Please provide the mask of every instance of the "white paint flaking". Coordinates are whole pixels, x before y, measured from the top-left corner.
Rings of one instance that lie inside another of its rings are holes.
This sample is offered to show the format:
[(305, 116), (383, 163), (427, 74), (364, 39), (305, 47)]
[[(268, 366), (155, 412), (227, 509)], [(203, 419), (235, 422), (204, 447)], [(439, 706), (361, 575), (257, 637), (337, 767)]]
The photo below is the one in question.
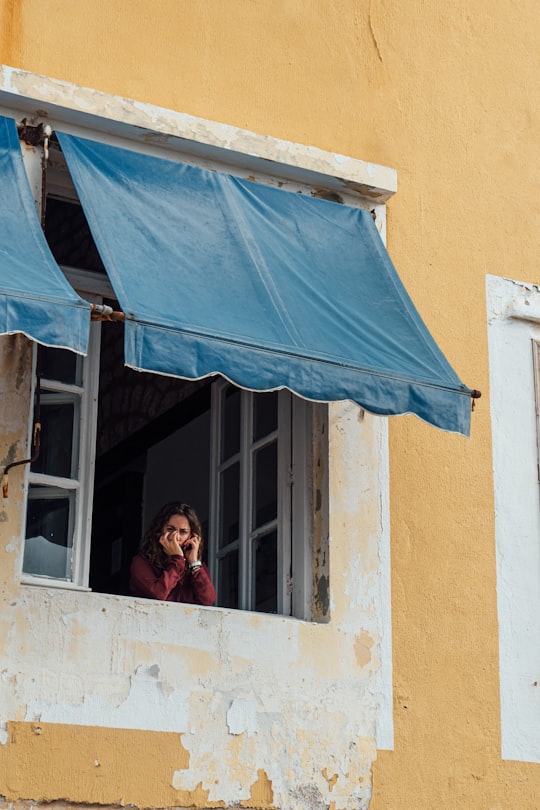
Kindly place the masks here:
[(154, 666), (140, 666), (131, 679), (131, 688), (127, 698), (117, 706), (112, 706), (103, 696), (87, 694), (80, 705), (33, 700), (28, 704), (25, 720), (34, 721), (117, 728), (142, 729), (155, 731), (184, 732), (188, 727), (188, 717), (187, 704), (189, 693), (182, 690), (169, 688), (158, 679), (159, 668)]
[[(336, 486), (332, 488), (330, 512), (332, 535), (342, 536), (345, 521), (345, 537), (362, 552), (349, 556), (343, 584), (331, 580), (331, 595), (332, 615), (336, 613), (337, 593), (346, 595), (346, 615), (340, 616), (340, 629), (352, 635), (357, 634), (359, 615), (362, 628), (373, 640), (369, 670), (370, 689), (376, 709), (376, 747), (383, 750), (393, 750), (393, 713), (391, 625), (389, 466), (388, 453), (388, 420), (363, 411), (362, 418), (358, 418), (361, 409), (352, 403), (332, 403), (329, 410), (330, 424), (331, 478), (336, 479)], [(350, 666), (359, 674), (357, 663), (351, 655)], [(335, 464), (341, 471), (341, 476), (331, 475)], [(335, 546), (331, 536), (330, 544), (331, 564)], [(342, 559), (347, 552), (343, 547), (336, 551)]]
[[(200, 783), (211, 801), (235, 806), (248, 796), (262, 766), (272, 783), (273, 802), (276, 807), (301, 807), (308, 801), (306, 792), (311, 786), (325, 806), (365, 808), (375, 750), (375, 732), (384, 699), (378, 666), (383, 654), (378, 570), (384, 555), (379, 542), (388, 524), (381, 506), (386, 472), (373, 416), (359, 420), (357, 407), (331, 406), (329, 460), (332, 615), (330, 623), (319, 624), (285, 617), (129, 598), (50, 587), (21, 586), (17, 566), (6, 575), (5, 632), (2, 639), (2, 659), (10, 672), (0, 679), (1, 720), (25, 719), (91, 726), (177, 732), (189, 757), (189, 768), (181, 769), (182, 760), (167, 762), (169, 778), (178, 790), (195, 790)], [(372, 640), (370, 663), (359, 666), (354, 651), (360, 638)], [(340, 775), (331, 792), (322, 770)], [(0, 367), (7, 369), (7, 353), (0, 352)], [(24, 418), (20, 430), (22, 439), (28, 423)], [(366, 530), (357, 531), (364, 520)]]
[(255, 707), (251, 701), (239, 698), (233, 701), (227, 712), (227, 723), (230, 734), (235, 735), (246, 733), (248, 737), (257, 732), (257, 727)]

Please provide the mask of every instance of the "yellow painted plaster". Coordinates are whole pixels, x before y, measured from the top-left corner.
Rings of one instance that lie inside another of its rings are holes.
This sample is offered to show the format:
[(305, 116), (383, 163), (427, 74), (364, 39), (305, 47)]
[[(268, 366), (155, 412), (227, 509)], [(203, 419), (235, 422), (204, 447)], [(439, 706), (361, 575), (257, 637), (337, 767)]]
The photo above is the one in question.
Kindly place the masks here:
[(322, 772), (322, 773), (324, 777), (327, 781), (329, 786), (331, 792), (339, 777), (337, 773), (333, 773), (330, 777), (326, 768), (324, 768)]
[(20, 51), (23, 3), (19, 0), (5, 0), (0, 7), (0, 50), (9, 64), (15, 63), (20, 57)]
[(367, 632), (363, 631), (362, 632), (357, 639), (354, 646), (357, 663), (361, 667), (366, 666), (371, 661), (372, 655), (371, 649), (372, 649), (374, 642)]
[(139, 807), (168, 807), (173, 806), (220, 807), (223, 803), (208, 801), (208, 793), (199, 785), (194, 791), (179, 791), (171, 786), (172, 769), (189, 769), (189, 754), (183, 746), (179, 734), (169, 733), (145, 732), (127, 729), (112, 729), (44, 723), (8, 722), (8, 742), (0, 747), (0, 794), (8, 800), (29, 799), (47, 802), (60, 798), (75, 803), (135, 805)]
[[(139, 807), (172, 807), (216, 808), (225, 806), (219, 801), (210, 801), (201, 783), (192, 791), (174, 789), (170, 783), (170, 769), (173, 762), (177, 769), (189, 769), (189, 754), (182, 745), (178, 734), (41, 723), (9, 722), (8, 727), (8, 742), (0, 748), (0, 794), (7, 800), (27, 799), (44, 802), (53, 802), (62, 796), (66, 802), (102, 805), (135, 805)], [(263, 769), (258, 769), (258, 779), (251, 785), (250, 798), (241, 801), (239, 806), (261, 810), (274, 809), (272, 783)]]
[(250, 779), (248, 774), (252, 769), (245, 766), (245, 762), (255, 763), (257, 756), (257, 741), (253, 737), (249, 737), (246, 733), (236, 735), (232, 735), (226, 748), (220, 753), (229, 779), (234, 780), (244, 789), (249, 783)]
[(274, 810), (273, 799), (272, 782), (268, 778), (264, 770), (259, 768), (257, 781), (251, 786), (251, 799), (241, 800), (240, 805), (247, 808), (256, 808), (262, 810)]

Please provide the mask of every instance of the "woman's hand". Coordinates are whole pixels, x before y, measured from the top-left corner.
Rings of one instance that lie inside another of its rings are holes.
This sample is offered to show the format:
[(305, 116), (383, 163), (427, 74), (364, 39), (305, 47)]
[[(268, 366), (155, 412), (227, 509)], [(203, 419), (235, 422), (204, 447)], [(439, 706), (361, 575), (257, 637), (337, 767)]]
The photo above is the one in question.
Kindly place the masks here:
[(186, 559), (188, 563), (196, 562), (199, 558), (199, 552), (201, 540), (200, 536), (193, 534), (183, 543), (183, 552)]
[(165, 530), (158, 541), (168, 556), (178, 555), (183, 557), (184, 554), (180, 540), (180, 535), (177, 530), (167, 531)]

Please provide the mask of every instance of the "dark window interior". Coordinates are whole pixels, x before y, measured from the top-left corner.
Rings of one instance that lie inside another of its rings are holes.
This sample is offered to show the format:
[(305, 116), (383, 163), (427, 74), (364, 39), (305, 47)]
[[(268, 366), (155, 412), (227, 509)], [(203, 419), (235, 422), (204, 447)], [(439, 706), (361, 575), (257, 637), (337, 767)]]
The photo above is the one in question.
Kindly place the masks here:
[[(208, 519), (209, 461), (209, 438), (207, 447), (199, 446), (189, 436), (190, 430), (206, 413), (209, 426), (210, 386), (208, 382), (188, 382), (131, 370), (123, 365), (123, 324), (105, 323), (102, 327), (101, 358), (96, 450), (96, 459), (90, 570), (90, 587), (99, 592), (129, 594), (129, 566), (147, 524), (163, 503), (174, 499), (194, 504), (204, 525)], [(193, 454), (200, 452), (204, 458), (194, 465)]]
[[(210, 385), (207, 381), (195, 382), (135, 371), (123, 365), (123, 323), (105, 322), (101, 329), (100, 372), (95, 475), (89, 586), (97, 592), (129, 594), (129, 565), (149, 521), (164, 502), (178, 500), (191, 503), (197, 510), (205, 531), (208, 522)], [(49, 197), (46, 206), (45, 235), (58, 264), (99, 273), (105, 272), (82, 210), (78, 204)], [(105, 301), (116, 309), (117, 301)], [(50, 418), (55, 419), (55, 411), (51, 410)]]
[(46, 202), (45, 221), (45, 235), (50, 248), (58, 264), (105, 274), (105, 270), (92, 236), (82, 208), (76, 203), (49, 197)]
[[(210, 506), (211, 430), (211, 381), (189, 381), (136, 371), (124, 366), (124, 324), (104, 321), (100, 331), (99, 385), (89, 584), (93, 591), (128, 596), (130, 563), (151, 520), (165, 502), (180, 501), (191, 504), (197, 510), (206, 540)], [(253, 427), (248, 450), (250, 478), (248, 482), (251, 513), (245, 521), (249, 535), (250, 585), (249, 603), (257, 611), (276, 612), (278, 608), (279, 573), (278, 504), (278, 394), (270, 391), (251, 400)], [(222, 607), (239, 607), (239, 572), (241, 532), (241, 495), (247, 481), (241, 473), (241, 403), (246, 401), (238, 388), (227, 384), (221, 411), (221, 442), (219, 450), (217, 577)], [(47, 197), (45, 234), (57, 264), (106, 276), (105, 271), (81, 207), (74, 201)], [(42, 455), (32, 469), (64, 477), (78, 477), (78, 464), (71, 450), (75, 424), (79, 425), (76, 400), (71, 401), (60, 391), (42, 395)], [(33, 533), (60, 538), (62, 557), (54, 564), (63, 577), (70, 564), (67, 516), (75, 504), (50, 499), (43, 505), (36, 491), (29, 518)], [(72, 380), (82, 367), (69, 352), (44, 352), (44, 379), (48, 372), (54, 380)], [(116, 300), (105, 300), (114, 309), (120, 309)]]

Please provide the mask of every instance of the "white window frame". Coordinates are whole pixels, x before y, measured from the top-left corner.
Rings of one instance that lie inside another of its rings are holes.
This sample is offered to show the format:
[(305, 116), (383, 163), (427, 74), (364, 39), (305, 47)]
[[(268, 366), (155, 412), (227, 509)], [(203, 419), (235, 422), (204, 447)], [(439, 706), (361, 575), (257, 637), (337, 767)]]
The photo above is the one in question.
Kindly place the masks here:
[[(23, 557), (21, 557), (21, 582), (27, 584), (88, 590), (93, 496), (97, 431), (97, 413), (99, 378), (99, 361), (101, 334), (101, 324), (94, 322), (90, 325), (87, 357), (78, 357), (81, 365), (81, 386), (64, 385), (55, 381), (43, 381), (45, 389), (80, 394), (79, 425), (74, 427), (74, 454), (78, 459), (76, 475), (71, 479), (60, 479), (54, 476), (35, 474), (27, 466), (24, 482), (24, 503), (28, 503), (30, 485), (42, 484), (49, 487), (57, 486), (75, 494), (75, 501), (70, 519), (71, 543), (71, 577), (67, 579), (27, 573), (23, 569)], [(62, 267), (64, 274), (74, 289), (89, 302), (100, 304), (104, 296), (115, 297), (110, 283), (89, 272), (74, 268)], [(38, 214), (41, 216), (43, 174), (42, 169), (43, 147), (22, 150), (23, 160)], [(58, 196), (75, 202), (77, 198), (72, 182), (61, 166), (52, 171), (59, 191)], [(35, 397), (37, 352), (38, 347), (33, 346), (32, 403)], [(32, 408), (29, 414), (28, 447), (32, 447), (32, 435), (34, 424)], [(26, 538), (26, 513), (23, 525), (23, 538)]]
[(486, 281), (487, 293), (491, 423), (492, 428), (499, 635), (499, 660), (501, 715), (501, 751), (503, 759), (540, 763), (540, 726), (537, 721), (540, 710), (540, 503), (538, 444), (538, 346), (540, 342), (540, 289), (535, 285), (488, 275)]
[[(220, 472), (237, 461), (240, 465), (240, 528), (238, 541), (227, 548), (239, 550), (239, 610), (254, 610), (253, 544), (258, 536), (275, 528), (278, 536), (278, 548), (277, 613), (305, 618), (311, 613), (307, 587), (307, 570), (311, 571), (308, 534), (312, 524), (312, 498), (309, 486), (308, 470), (313, 462), (309, 437), (312, 427), (311, 411), (314, 406), (285, 390), (278, 391), (278, 425), (276, 430), (257, 441), (252, 440), (254, 392), (239, 389), (241, 398), (240, 413), (241, 431), (239, 452), (224, 462), (220, 461), (222, 410), (225, 393), (229, 384), (227, 380), (222, 379), (212, 384), (211, 480), (209, 548), (209, 564), (218, 593), (218, 605), (220, 600), (218, 567), (222, 552), (218, 549), (220, 502)], [(253, 455), (259, 448), (273, 441), (278, 441), (278, 513), (276, 519), (262, 527), (252, 530), (251, 521), (254, 476), (253, 469)]]
[[(93, 495), (97, 430), (97, 411), (99, 376), (99, 362), (101, 327), (100, 323), (91, 323), (87, 357), (78, 358), (81, 365), (81, 385), (72, 385), (46, 380), (41, 381), (42, 389), (47, 392), (52, 391), (80, 395), (79, 422), (74, 427), (73, 455), (77, 458), (77, 465), (72, 478), (68, 479), (33, 472), (28, 468), (25, 478), (25, 503), (28, 503), (30, 486), (56, 487), (74, 493), (73, 514), (70, 515), (71, 549), (71, 576), (66, 579), (28, 573), (21, 569), (21, 582), (28, 584), (44, 584), (48, 586), (73, 587), (88, 590)], [(79, 284), (86, 277), (89, 281), (84, 290), (78, 287), (78, 292), (91, 302), (101, 303), (102, 298), (91, 291), (91, 274), (79, 271), (76, 278)], [(35, 371), (38, 347), (34, 345), (33, 358), (34, 372), (32, 394), (34, 398), (37, 383)], [(29, 443), (30, 447), (34, 423), (32, 410), (29, 415)], [(76, 280), (68, 268), (63, 269), (72, 284)], [(26, 537), (26, 520), (23, 533)]]
[(537, 466), (538, 474), (539, 492), (540, 490), (540, 339), (533, 339), (533, 361), (535, 385), (535, 398), (536, 408), (537, 430), (537, 448), (538, 462)]

